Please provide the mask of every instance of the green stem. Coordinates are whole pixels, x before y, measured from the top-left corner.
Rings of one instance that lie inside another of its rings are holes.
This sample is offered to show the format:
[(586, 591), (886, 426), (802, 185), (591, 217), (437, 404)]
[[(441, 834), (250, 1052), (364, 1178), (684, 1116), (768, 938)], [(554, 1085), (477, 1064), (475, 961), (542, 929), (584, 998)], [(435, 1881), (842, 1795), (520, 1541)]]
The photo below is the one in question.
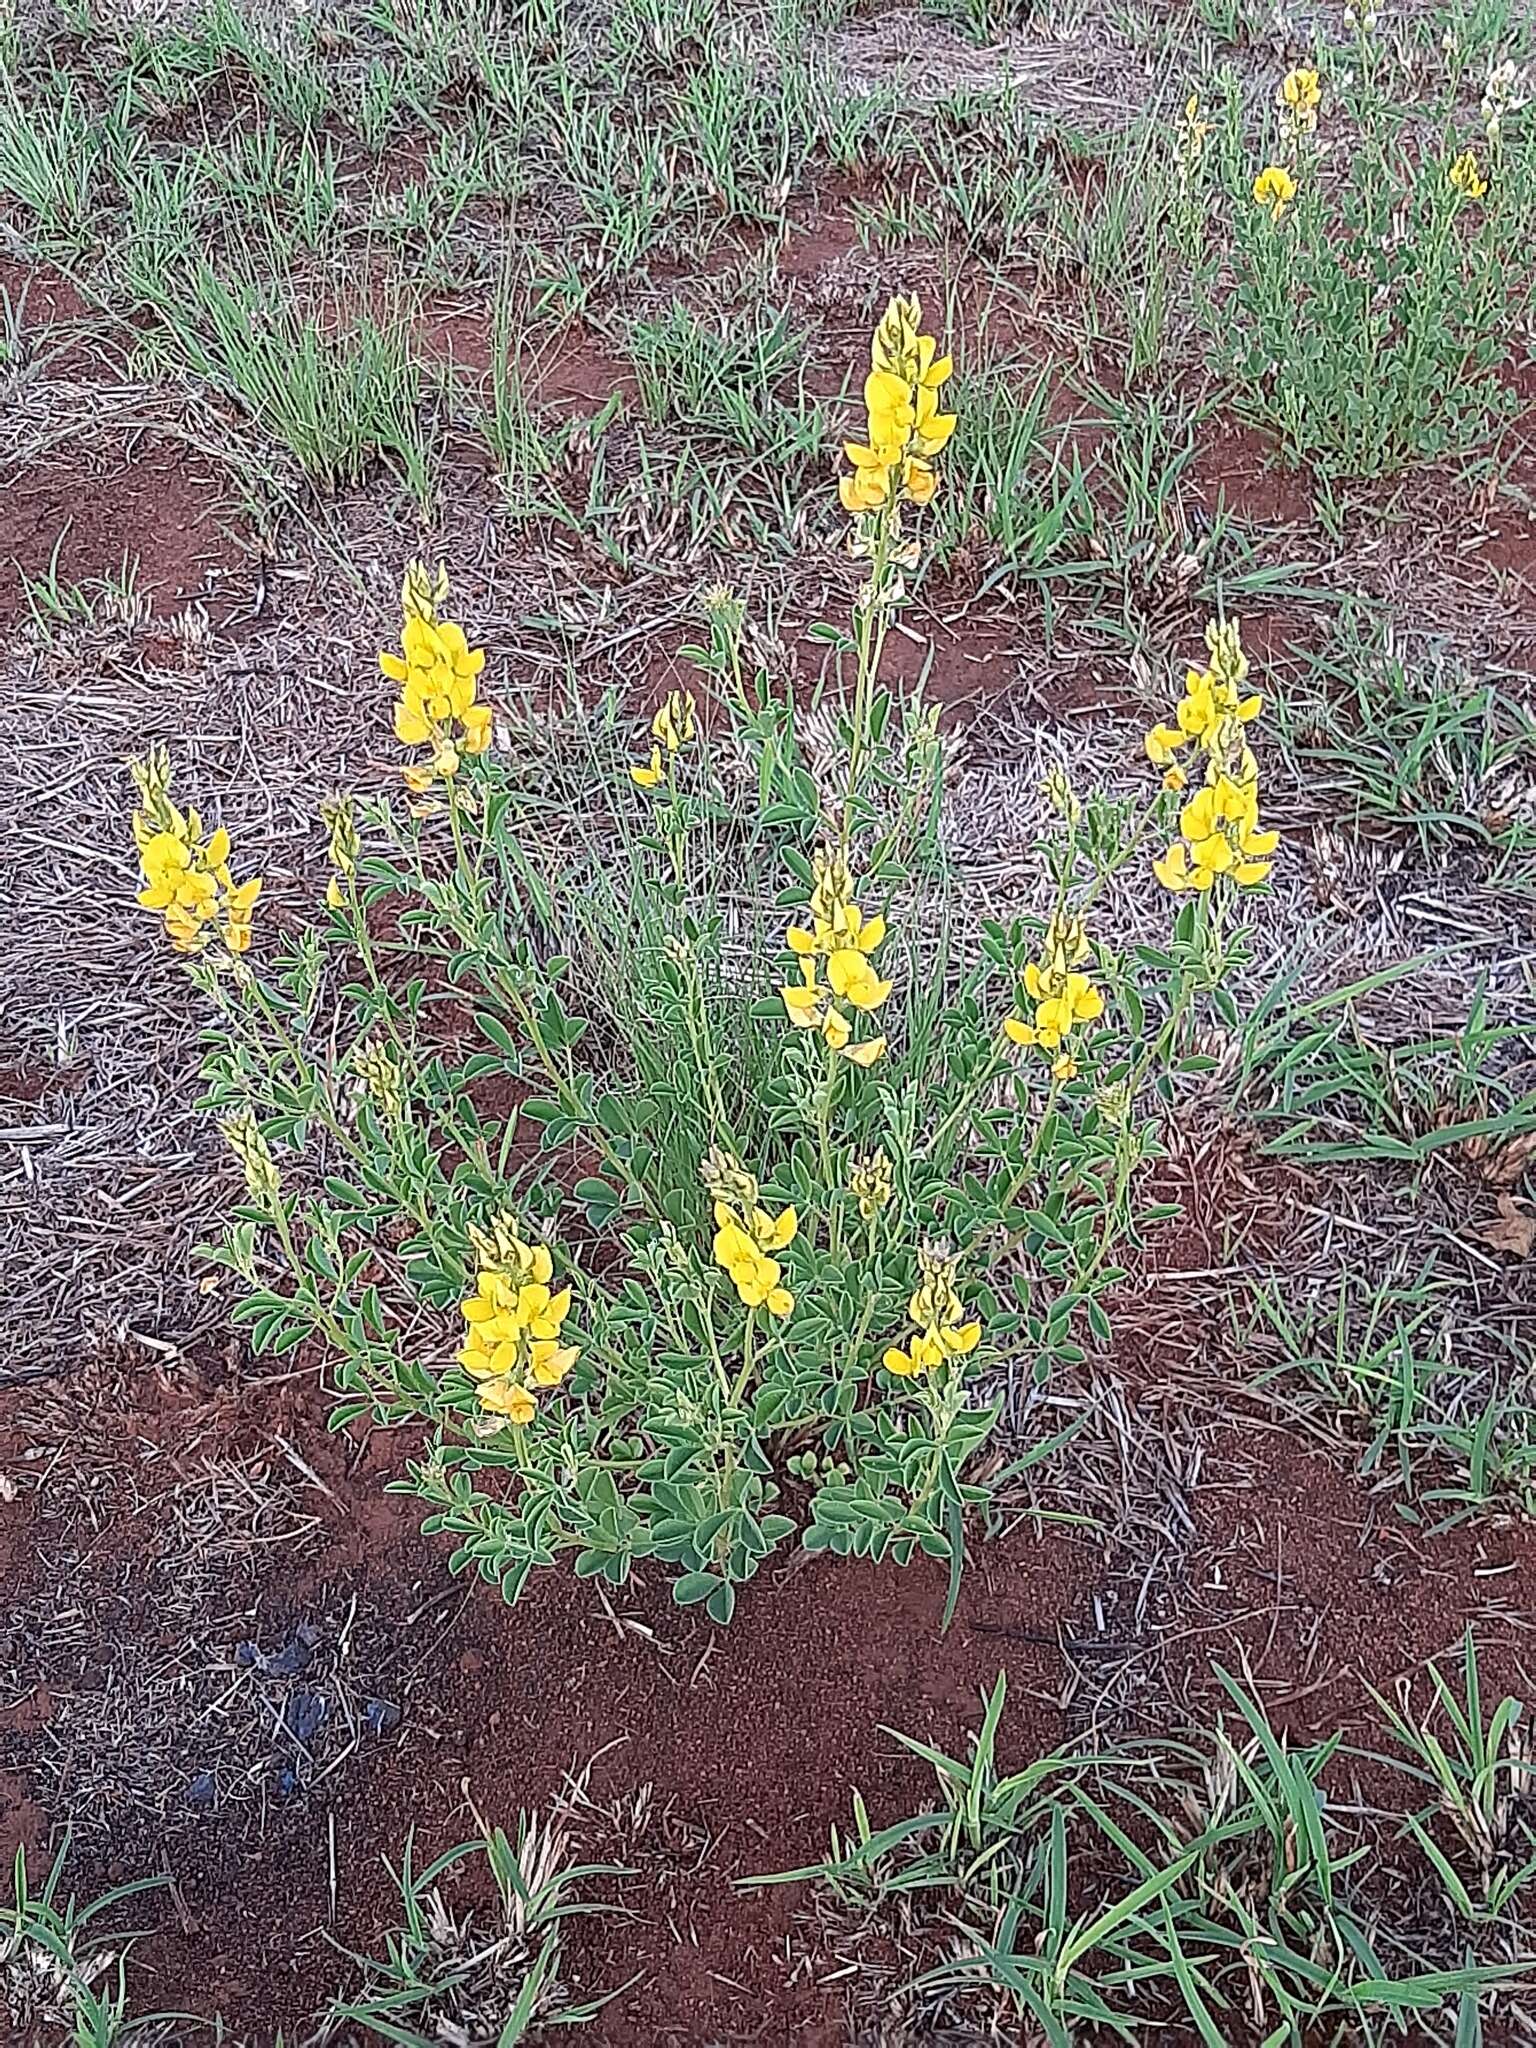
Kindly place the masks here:
[(743, 1357), (742, 1369), (729, 1391), (728, 1406), (733, 1409), (740, 1407), (756, 1364), (754, 1340), (756, 1309), (749, 1306), (744, 1326), (742, 1347)]

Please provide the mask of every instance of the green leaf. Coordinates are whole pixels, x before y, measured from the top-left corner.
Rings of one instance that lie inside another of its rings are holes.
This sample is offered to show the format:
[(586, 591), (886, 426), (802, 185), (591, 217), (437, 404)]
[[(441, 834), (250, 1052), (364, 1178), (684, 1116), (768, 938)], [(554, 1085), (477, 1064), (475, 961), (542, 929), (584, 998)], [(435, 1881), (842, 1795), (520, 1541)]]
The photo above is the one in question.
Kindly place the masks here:
[(673, 1582), (672, 1592), (675, 1603), (682, 1607), (711, 1600), (724, 1582), (710, 1572), (694, 1571), (683, 1575)]
[(475, 1021), (482, 1034), (503, 1053), (510, 1058), (516, 1059), (519, 1054), (519, 1047), (504, 1025), (496, 1017), (486, 1012), (476, 1012)]

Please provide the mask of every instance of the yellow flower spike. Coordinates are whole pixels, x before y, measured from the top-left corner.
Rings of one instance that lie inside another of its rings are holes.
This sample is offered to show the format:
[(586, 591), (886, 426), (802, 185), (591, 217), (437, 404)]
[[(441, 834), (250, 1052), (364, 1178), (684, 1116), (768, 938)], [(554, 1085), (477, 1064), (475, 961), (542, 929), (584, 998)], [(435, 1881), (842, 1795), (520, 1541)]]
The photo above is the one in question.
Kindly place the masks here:
[(696, 703), (691, 693), (685, 690), (671, 691), (654, 716), (651, 727), (653, 738), (666, 748), (670, 756), (694, 739)]
[(891, 1161), (882, 1149), (878, 1149), (871, 1154), (854, 1156), (849, 1162), (848, 1189), (857, 1201), (861, 1218), (867, 1223), (872, 1223), (894, 1195), (894, 1183)]
[(484, 753), (492, 743), (493, 721), (489, 707), (477, 702), (477, 679), (486, 663), (483, 650), (470, 648), (461, 626), (438, 616), (450, 590), (447, 575), (441, 566), (433, 577), (419, 561), (406, 569), (401, 598), (402, 610), (400, 654), (386, 650), (379, 655), (380, 671), (400, 688), (393, 712), (393, 730), (401, 745), (431, 747), (431, 765), (412, 764), (403, 771), (407, 786), (421, 794), (439, 778), (450, 779), (459, 772), (462, 752), (474, 756)]
[(460, 1366), (475, 1384), (481, 1408), (517, 1426), (526, 1426), (538, 1405), (529, 1385), (549, 1390), (565, 1379), (579, 1357), (579, 1348), (561, 1342), (561, 1330), (572, 1306), (569, 1286), (552, 1293), (553, 1257), (547, 1245), (530, 1246), (518, 1235), (515, 1219), (503, 1213), (484, 1231), (471, 1227), (471, 1240), (480, 1263), (475, 1292), (460, 1303), (466, 1339), (458, 1355)]
[(890, 301), (871, 342), (871, 368), (862, 388), (868, 426), (864, 441), (849, 440), (843, 448), (853, 472), (839, 479), (839, 496), (845, 509), (858, 518), (890, 508), (894, 522), (899, 519), (899, 500), (923, 506), (933, 500), (938, 478), (929, 459), (940, 452), (955, 431), (955, 415), (941, 413), (937, 393), (952, 373), (952, 359), (938, 356), (935, 340), (919, 332), (921, 313), (917, 299), (897, 296)]
[(1321, 87), (1317, 71), (1310, 67), (1297, 67), (1288, 72), (1282, 81), (1279, 98), (1284, 112), (1283, 121), (1293, 133), (1310, 133), (1316, 129), (1321, 96)]
[(964, 1307), (954, 1282), (958, 1261), (942, 1251), (924, 1247), (919, 1256), (921, 1279), (909, 1302), (909, 1316), (916, 1330), (905, 1346), (893, 1345), (886, 1350), (882, 1359), (886, 1369), (899, 1377), (908, 1377), (943, 1366), (949, 1359), (967, 1356), (978, 1347), (983, 1329), (978, 1319), (966, 1320)]
[(1464, 198), (1473, 201), (1483, 199), (1487, 191), (1487, 181), (1481, 172), (1476, 154), (1468, 148), (1455, 158), (1448, 171), (1448, 181), (1454, 190)]
[(155, 746), (146, 757), (130, 762), (130, 771), (141, 798), (131, 825), (139, 857), (142, 883), (136, 899), (143, 908), (160, 913), (173, 949), (186, 955), (202, 954), (215, 939), (222, 942), (224, 957), (232, 962), (250, 950), (254, 909), (263, 888), (260, 877), (235, 885), (228, 866), (231, 844), (227, 831), (220, 826), (205, 838), (197, 811), (181, 812), (170, 798), (170, 765), (165, 749)]
[(1272, 221), (1277, 224), (1296, 197), (1297, 189), (1296, 180), (1286, 168), (1277, 164), (1271, 164), (1261, 171), (1254, 180), (1252, 193), (1255, 203), (1268, 212)]

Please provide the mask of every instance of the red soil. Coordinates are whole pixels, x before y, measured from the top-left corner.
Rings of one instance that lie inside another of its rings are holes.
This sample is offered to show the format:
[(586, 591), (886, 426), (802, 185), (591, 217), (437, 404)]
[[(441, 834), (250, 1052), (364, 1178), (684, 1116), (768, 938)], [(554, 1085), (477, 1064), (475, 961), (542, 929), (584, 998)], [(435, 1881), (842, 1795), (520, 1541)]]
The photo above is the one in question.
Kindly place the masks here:
[(241, 560), (240, 548), (220, 522), (221, 485), (206, 456), (168, 436), (149, 434), (129, 453), (63, 444), (9, 488), (0, 502), (0, 607), (14, 615), (22, 607), (23, 576), (35, 582), (53, 573), (62, 586), (121, 576), (125, 564), (137, 569), (136, 587), (150, 598), (154, 611), (174, 611), (189, 600), (211, 597), (220, 579)]
[[(788, 1556), (746, 1589), (728, 1632), (674, 1606), (661, 1573), (604, 1601), (560, 1572), (511, 1609), (489, 1589), (447, 1578), (444, 1546), (416, 1534), (413, 1506), (381, 1491), (402, 1447), (326, 1436), (316, 1381), (245, 1382), (190, 1370), (151, 1379), (114, 1423), (123, 1461), (166, 1490), (212, 1455), (250, 1452), (280, 1434), (299, 1448), (329, 1492), (314, 1499), (325, 1535), (234, 1569), (228, 1631), (268, 1643), (357, 1602), (356, 1625), (388, 1639), (405, 1716), (396, 1735), (362, 1749), (339, 1776), (288, 1806), (197, 1813), (173, 1799), (167, 1819), (118, 1820), (108, 1841), (78, 1843), (70, 1868), (79, 1891), (160, 1869), (164, 1843), (173, 1843), (177, 1892), (136, 1901), (136, 1922), (153, 1930), (135, 1955), (139, 2007), (221, 2013), (235, 2040), (270, 2041), (277, 2026), (314, 2016), (344, 1973), (320, 1929), (349, 1945), (377, 1945), (394, 1893), (383, 1867), (416, 1828), (420, 1858), (472, 1831), (470, 1809), (510, 1828), (590, 1763), (593, 1805), (631, 1813), (641, 1787), (653, 1788), (647, 1820), (590, 1823), (579, 1854), (631, 1865), (637, 1874), (607, 1890), (636, 1917), (597, 1916), (574, 1931), (571, 1972), (586, 1993), (641, 1976), (589, 2034), (598, 2043), (839, 2040), (840, 1994), (801, 1969), (790, 1984), (786, 1945), (797, 1889), (738, 1890), (738, 1879), (814, 1861), (849, 1815), (851, 1787), (863, 1789), (878, 1823), (926, 1802), (928, 1771), (879, 1731), (891, 1725), (961, 1754), (1000, 1664), (1011, 1669), (1010, 1742), (1038, 1754), (1062, 1739), (1065, 1671), (1055, 1639), (1057, 1619), (1085, 1606), (1097, 1561), (1083, 1542), (1022, 1532), (976, 1549), (953, 1628), (941, 1632), (944, 1574)], [(27, 1793), (27, 1769), (69, 1675), (63, 1671), (0, 1718), (5, 1842), (41, 1849), (42, 1821)], [(75, 1598), (161, 1540), (154, 1506), (97, 1528)], [(2, 1511), (26, 1558), (31, 1495)], [(187, 1728), (186, 1772), (198, 1765), (198, 1730)], [(53, 1523), (41, 1542), (51, 1552), (64, 1532)], [(146, 1611), (139, 1624), (154, 1643), (157, 1617)]]

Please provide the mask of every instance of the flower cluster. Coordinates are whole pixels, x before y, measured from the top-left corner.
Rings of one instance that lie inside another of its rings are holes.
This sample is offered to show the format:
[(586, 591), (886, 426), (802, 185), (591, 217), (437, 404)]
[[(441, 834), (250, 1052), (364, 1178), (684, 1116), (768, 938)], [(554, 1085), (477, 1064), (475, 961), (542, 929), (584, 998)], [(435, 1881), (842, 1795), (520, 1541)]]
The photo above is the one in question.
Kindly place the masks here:
[(1467, 149), (1457, 156), (1449, 167), (1448, 182), (1456, 192), (1464, 198), (1475, 201), (1483, 198), (1487, 190), (1487, 182), (1481, 171), (1476, 154), (1473, 150)]
[(855, 1199), (861, 1219), (867, 1224), (873, 1222), (889, 1202), (894, 1190), (891, 1162), (882, 1148), (871, 1153), (852, 1156), (848, 1166), (848, 1191)]
[(731, 1280), (742, 1303), (749, 1308), (764, 1307), (771, 1316), (786, 1317), (794, 1306), (794, 1295), (782, 1283), (782, 1266), (772, 1254), (787, 1247), (797, 1235), (798, 1219), (794, 1207), (787, 1207), (774, 1216), (760, 1205), (758, 1183), (730, 1153), (712, 1150), (701, 1164), (701, 1177), (712, 1198), (716, 1228), (712, 1255)]
[(1321, 97), (1321, 88), (1317, 70), (1308, 67), (1290, 69), (1282, 81), (1279, 94), (1282, 128), (1291, 135), (1310, 134), (1316, 130)]
[(900, 1377), (909, 1377), (943, 1365), (951, 1358), (970, 1354), (981, 1340), (980, 1320), (968, 1320), (954, 1282), (959, 1260), (940, 1247), (923, 1246), (919, 1254), (920, 1280), (909, 1302), (909, 1316), (916, 1329), (904, 1349), (893, 1345), (884, 1352), (883, 1362), (887, 1370)]
[(1263, 707), (1260, 695), (1244, 691), (1249, 672), (1237, 620), (1207, 625), (1208, 668), (1187, 672), (1184, 696), (1177, 708), (1175, 725), (1157, 724), (1146, 734), (1148, 759), (1164, 769), (1165, 787), (1183, 791), (1189, 778), (1175, 755), (1187, 745), (1206, 760), (1204, 783), (1182, 807), (1179, 818), (1180, 836), (1154, 864), (1154, 872), (1170, 891), (1208, 891), (1222, 874), (1245, 886), (1263, 881), (1269, 873), (1279, 834), (1259, 828), (1258, 767), (1244, 732)]
[(136, 900), (145, 908), (162, 913), (167, 934), (178, 953), (200, 954), (216, 937), (231, 956), (242, 956), (250, 947), (254, 907), (263, 886), (259, 877), (235, 885), (228, 864), (231, 840), (223, 827), (204, 837), (202, 822), (196, 810), (181, 811), (169, 797), (170, 769), (165, 748), (152, 745), (146, 756), (129, 764), (141, 800), (132, 824), (144, 882)]
[(220, 1128), (241, 1166), (252, 1201), (269, 1214), (275, 1210), (280, 1198), (280, 1176), (275, 1160), (265, 1137), (253, 1114), (246, 1109), (222, 1120)]
[(892, 297), (872, 340), (872, 366), (863, 388), (868, 419), (866, 443), (847, 443), (844, 451), (854, 470), (839, 481), (843, 508), (855, 515), (876, 512), (902, 499), (924, 506), (932, 499), (938, 482), (931, 460), (947, 444), (956, 424), (955, 415), (940, 413), (938, 392), (953, 370), (951, 357), (938, 357), (936, 340), (919, 332), (922, 311), (916, 297)]
[(340, 909), (345, 901), (344, 882), (349, 888), (355, 882), (360, 845), (353, 805), (349, 798), (339, 797), (321, 802), (322, 819), (328, 831), (328, 853), (332, 871), (327, 883), (326, 902), (332, 909)]
[(1489, 143), (1495, 147), (1499, 144), (1504, 121), (1508, 114), (1521, 110), (1526, 105), (1525, 74), (1511, 59), (1505, 59), (1490, 69), (1480, 107), (1480, 113)]
[(844, 1006), (867, 1016), (880, 1008), (892, 993), (892, 982), (881, 979), (870, 958), (887, 936), (884, 917), (867, 918), (852, 897), (852, 884), (846, 860), (837, 852), (819, 852), (815, 855), (808, 925), (792, 924), (786, 934), (786, 942), (800, 962), (802, 981), (781, 988), (781, 996), (791, 1023), (801, 1029), (818, 1031), (831, 1050), (861, 1066), (870, 1066), (884, 1054), (887, 1040), (881, 1036), (854, 1043), (854, 1026)]
[(451, 778), (458, 770), (461, 754), (477, 755), (486, 751), (491, 741), (491, 708), (477, 701), (476, 687), (485, 659), (483, 650), (470, 649), (461, 627), (437, 616), (450, 591), (446, 573), (440, 566), (434, 579), (419, 561), (407, 568), (401, 594), (402, 612), (401, 654), (384, 651), (379, 658), (381, 671), (402, 689), (394, 711), (394, 731), (402, 745), (430, 745), (431, 763), (405, 769), (407, 786), (422, 793), (438, 778)]
[(1174, 132), (1174, 163), (1180, 190), (1187, 194), (1191, 191), (1205, 157), (1207, 140), (1213, 125), (1203, 118), (1198, 92), (1190, 94)]
[(362, 1092), (387, 1121), (399, 1121), (407, 1115), (408, 1099), (404, 1075), (400, 1062), (393, 1050), (381, 1037), (361, 1040), (352, 1050), (351, 1065)]
[(1254, 180), (1252, 191), (1254, 202), (1268, 212), (1272, 221), (1277, 224), (1296, 197), (1297, 183), (1291, 173), (1282, 165), (1272, 164), (1263, 169)]
[(656, 788), (667, 782), (675, 756), (694, 737), (696, 705), (692, 694), (684, 690), (677, 690), (669, 693), (654, 715), (651, 726), (652, 745), (648, 763), (631, 765), (630, 773), (635, 783), (644, 788)]
[(1103, 1014), (1104, 1000), (1087, 975), (1078, 970), (1091, 953), (1083, 919), (1056, 914), (1047, 929), (1039, 957), (1025, 966), (1024, 989), (1034, 1007), (1031, 1021), (1009, 1016), (1004, 1022), (1003, 1031), (1016, 1045), (1037, 1046), (1052, 1057), (1052, 1075), (1059, 1080), (1069, 1080), (1077, 1074), (1077, 1063), (1069, 1048), (1070, 1035), (1079, 1024), (1092, 1022)]
[(572, 1301), (569, 1287), (552, 1293), (553, 1259), (547, 1245), (528, 1246), (517, 1233), (515, 1219), (505, 1214), (495, 1217), (489, 1232), (470, 1232), (479, 1261), (476, 1292), (459, 1305), (467, 1327), (459, 1362), (476, 1384), (481, 1408), (515, 1425), (526, 1426), (537, 1411), (536, 1389), (552, 1389), (564, 1379), (579, 1355), (576, 1347), (563, 1344), (560, 1335)]

